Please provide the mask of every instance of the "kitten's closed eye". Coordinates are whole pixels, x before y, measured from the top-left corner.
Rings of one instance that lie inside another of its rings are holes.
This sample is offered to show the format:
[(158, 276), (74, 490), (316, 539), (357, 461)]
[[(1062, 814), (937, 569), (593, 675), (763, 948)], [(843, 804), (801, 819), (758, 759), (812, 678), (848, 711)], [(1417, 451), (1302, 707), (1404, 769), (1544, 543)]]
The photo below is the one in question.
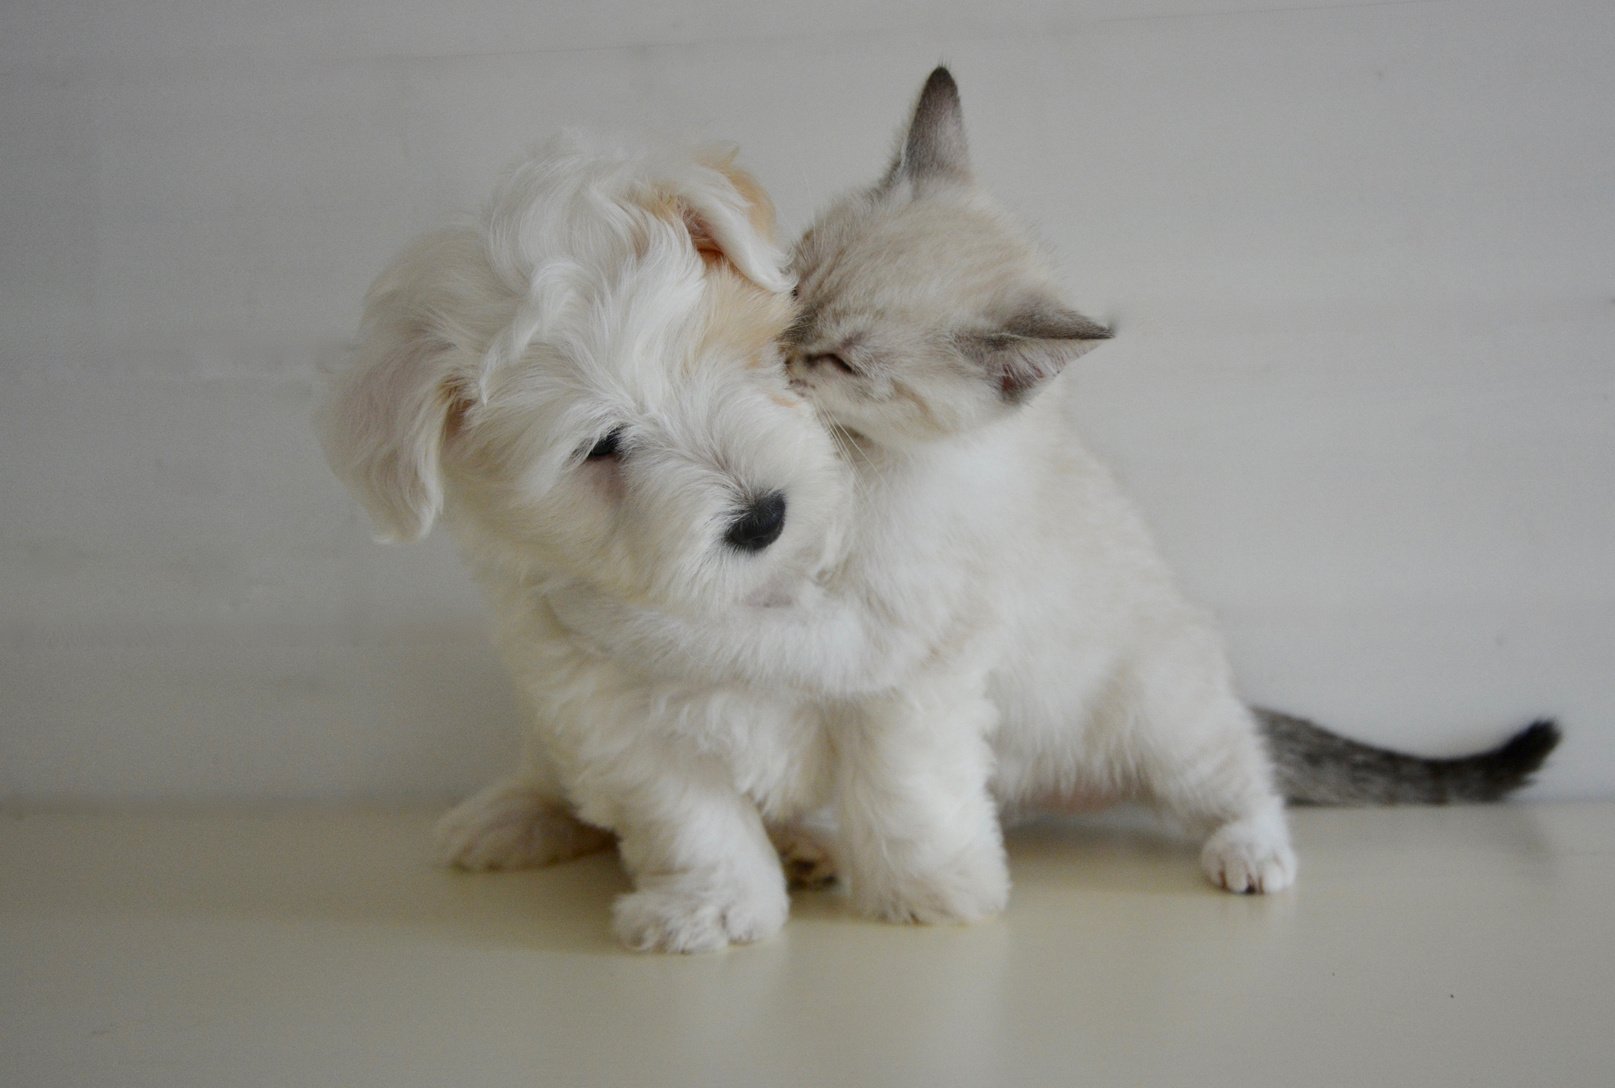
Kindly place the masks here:
[(832, 353), (821, 353), (804, 357), (804, 364), (810, 368), (822, 366), (827, 366), (845, 373), (855, 375), (859, 373), (855, 368), (850, 365), (839, 355)]

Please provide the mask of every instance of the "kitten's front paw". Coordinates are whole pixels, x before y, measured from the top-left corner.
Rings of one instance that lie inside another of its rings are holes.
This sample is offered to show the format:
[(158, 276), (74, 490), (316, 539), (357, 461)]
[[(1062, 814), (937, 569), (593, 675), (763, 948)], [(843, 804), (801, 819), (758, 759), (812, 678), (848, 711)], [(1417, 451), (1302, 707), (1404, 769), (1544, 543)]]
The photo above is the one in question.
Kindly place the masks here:
[(1006, 905), (1010, 886), (1007, 867), (1001, 848), (962, 858), (933, 870), (899, 876), (884, 874), (853, 883), (852, 895), (855, 906), (864, 915), (900, 924), (954, 924), (976, 922), (1001, 913)]
[(1289, 887), (1295, 880), (1297, 861), (1281, 821), (1275, 828), (1269, 820), (1233, 822), (1222, 827), (1206, 842), (1201, 855), (1202, 866), (1209, 879), (1220, 887), (1235, 893), (1274, 893)]
[(621, 896), (613, 906), (615, 932), (625, 945), (634, 950), (691, 953), (718, 950), (732, 943), (751, 943), (773, 935), (784, 925), (789, 907), (783, 887), (763, 889), (715, 886), (710, 882), (674, 880)]
[(440, 820), (436, 829), (437, 853), (442, 864), (468, 870), (504, 870), (544, 866), (610, 847), (615, 841), (610, 833), (579, 821), (557, 805), (553, 799), (525, 784), (508, 782), (492, 785), (457, 806)]

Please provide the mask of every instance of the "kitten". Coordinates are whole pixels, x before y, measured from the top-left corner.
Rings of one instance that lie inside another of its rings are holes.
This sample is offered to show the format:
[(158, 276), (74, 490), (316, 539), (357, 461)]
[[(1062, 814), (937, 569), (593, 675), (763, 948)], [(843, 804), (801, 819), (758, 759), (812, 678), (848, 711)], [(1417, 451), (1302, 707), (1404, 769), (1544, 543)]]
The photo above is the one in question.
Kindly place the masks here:
[(1111, 334), (1064, 304), (1033, 242), (972, 180), (957, 88), (945, 69), (936, 70), (921, 94), (900, 153), (878, 185), (833, 204), (801, 239), (796, 258), (802, 316), (792, 331), (787, 371), (833, 429), (847, 438), (863, 479), (919, 471), (944, 477), (939, 492), (993, 492), (1003, 504), (988, 547), (975, 557), (995, 610), (989, 695), (1000, 716), (993, 742), (992, 793), (1006, 809), (1085, 804), (1121, 797), (1142, 797), (1208, 835), (1201, 862), (1211, 880), (1232, 891), (1278, 891), (1292, 882), (1296, 866), (1272, 769), (1252, 714), (1237, 695), (1219, 633), (1208, 616), (1182, 598), (1138, 515), (1107, 471), (1072, 437), (1073, 382), (1058, 379), (1064, 366)]
[[(1354, 744), (1300, 720), (1259, 711), (1282, 762), (1276, 773), (1257, 716), (1238, 698), (1220, 635), (1209, 617), (1183, 599), (1138, 516), (1109, 474), (1071, 436), (1073, 384), (1058, 377), (1064, 364), (1106, 339), (1109, 331), (1063, 304), (1032, 242), (972, 180), (957, 89), (944, 69), (926, 83), (898, 156), (879, 183), (832, 204), (800, 241), (795, 260), (802, 314), (788, 335), (788, 373), (842, 442), (859, 478), (854, 538), (823, 599), (734, 625), (735, 637), (685, 630), (651, 616), (615, 629), (633, 634), (633, 653), (671, 669), (753, 684), (790, 684), (823, 701), (843, 742), (837, 768), (854, 898), (884, 916), (969, 917), (999, 902), (994, 866), (958, 862), (986, 856), (997, 829), (981, 827), (975, 781), (986, 781), (996, 802), (1012, 811), (1140, 798), (1209, 833), (1201, 861), (1210, 879), (1231, 891), (1277, 891), (1295, 872), (1278, 784), (1297, 799), (1343, 802), (1493, 798), (1521, 784), (1558, 740), (1553, 726), (1539, 722), (1497, 751), (1462, 761), (1427, 761)], [(866, 768), (909, 757), (931, 745), (915, 776), (951, 781), (959, 801), (945, 825), (926, 827), (915, 803), (894, 852), (909, 856), (908, 881), (876, 873), (880, 894), (859, 896), (872, 857), (892, 856), (891, 834), (859, 799)], [(929, 888), (928, 910), (901, 909), (918, 884)], [(986, 758), (974, 738), (991, 736)]]
[[(1087, 564), (1133, 576), (1135, 623), (1170, 597), (1184, 625), (1180, 636), (1201, 627), (1202, 667), (1218, 673), (1217, 688), (1229, 686), (1226, 663), (1206, 619), (1182, 604), (1138, 519), (1109, 476), (1072, 438), (1072, 384), (1052, 377), (1099, 332), (1059, 304), (1033, 246), (972, 179), (957, 86), (945, 68), (938, 68), (924, 87), (898, 156), (877, 186), (838, 200), (806, 233), (794, 254), (802, 313), (792, 330), (791, 374), (832, 428), (852, 435), (863, 458), (964, 435), (976, 424), (995, 381), (1002, 401), (1017, 405), (1048, 383), (1043, 422), (1021, 421), (1018, 426), (1043, 431), (1049, 459), (1026, 465), (1050, 481), (1049, 500), (1075, 516), (1087, 502), (1090, 514), (1063, 553), (1057, 543), (1042, 555), (1048, 564), (1027, 581), (1025, 603), (1035, 614), (1046, 591), (1069, 606), (1090, 598), (1069, 579), (1059, 591), (1060, 571)], [(1254, 707), (1281, 791), (1292, 802), (1337, 804), (1437, 803), (1496, 800), (1524, 785), (1558, 743), (1561, 733), (1552, 721), (1535, 721), (1494, 749), (1455, 759), (1427, 759), (1350, 741), (1303, 719)], [(1047, 688), (1064, 671), (1040, 645), (1068, 651), (1077, 644), (1029, 635), (994, 681), (995, 698), (1010, 718), (998, 737), (999, 794), (1009, 800), (1034, 800), (1068, 793), (1073, 776), (1015, 769), (1044, 751), (1070, 751), (1046, 742), (1047, 716), (1091, 706), (1087, 701), (1050, 702)], [(1136, 713), (1143, 705), (1109, 693), (1107, 713)], [(1050, 626), (1048, 635), (1075, 634), (1088, 623), (1079, 614), (1073, 626)], [(1087, 786), (1124, 784), (1126, 775), (1102, 774)]]

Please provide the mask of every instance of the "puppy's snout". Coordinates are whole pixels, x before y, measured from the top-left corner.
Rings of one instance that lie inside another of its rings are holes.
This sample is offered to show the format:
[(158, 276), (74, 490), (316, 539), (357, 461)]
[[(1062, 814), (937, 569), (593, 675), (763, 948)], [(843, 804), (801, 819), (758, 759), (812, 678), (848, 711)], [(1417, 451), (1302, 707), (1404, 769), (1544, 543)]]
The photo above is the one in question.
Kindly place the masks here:
[(724, 538), (726, 544), (740, 551), (757, 552), (766, 548), (778, 539), (784, 528), (786, 513), (786, 499), (782, 492), (774, 491), (754, 499), (731, 524)]

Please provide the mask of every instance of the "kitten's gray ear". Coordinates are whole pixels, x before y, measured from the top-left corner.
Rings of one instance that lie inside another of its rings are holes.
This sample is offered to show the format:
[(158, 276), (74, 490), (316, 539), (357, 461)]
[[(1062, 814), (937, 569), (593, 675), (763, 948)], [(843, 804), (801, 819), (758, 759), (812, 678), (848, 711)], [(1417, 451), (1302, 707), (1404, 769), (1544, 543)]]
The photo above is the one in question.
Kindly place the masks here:
[(1029, 398), (1068, 363), (1114, 335), (1110, 329), (1065, 306), (1041, 300), (1017, 311), (997, 328), (965, 334), (959, 338), (965, 354), (984, 368), (1006, 403), (1017, 404)]
[(972, 178), (958, 86), (946, 67), (939, 66), (930, 75), (919, 96), (903, 144), (881, 184), (883, 189), (906, 179), (916, 185), (935, 180), (966, 181)]

